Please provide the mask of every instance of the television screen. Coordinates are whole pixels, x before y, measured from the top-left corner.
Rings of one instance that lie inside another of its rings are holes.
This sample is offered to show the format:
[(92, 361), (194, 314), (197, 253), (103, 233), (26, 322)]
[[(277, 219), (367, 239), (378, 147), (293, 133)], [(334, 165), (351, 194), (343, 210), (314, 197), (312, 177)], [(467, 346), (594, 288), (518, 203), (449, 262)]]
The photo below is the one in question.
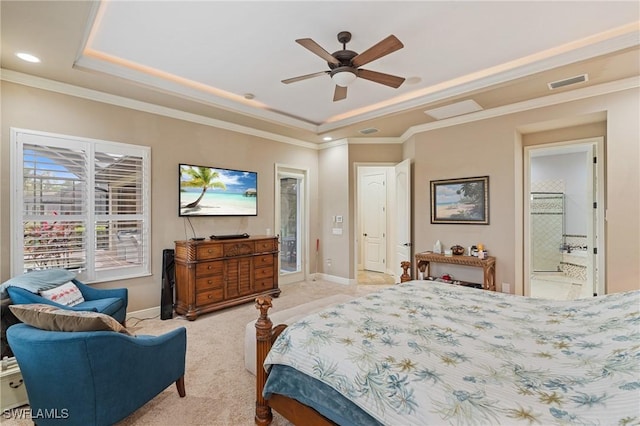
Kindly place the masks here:
[(179, 164), (179, 216), (257, 216), (257, 172), (226, 169), (183, 164)]

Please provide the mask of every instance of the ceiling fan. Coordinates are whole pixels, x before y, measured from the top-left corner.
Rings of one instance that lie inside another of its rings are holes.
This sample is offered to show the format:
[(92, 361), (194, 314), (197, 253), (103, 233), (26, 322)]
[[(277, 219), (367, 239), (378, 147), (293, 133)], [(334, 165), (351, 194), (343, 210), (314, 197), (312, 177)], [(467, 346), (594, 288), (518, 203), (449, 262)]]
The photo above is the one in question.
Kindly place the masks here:
[(343, 49), (331, 54), (310, 38), (297, 39), (296, 42), (328, 62), (329, 70), (300, 76), (282, 80), (283, 83), (287, 84), (319, 76), (328, 74), (336, 84), (333, 101), (338, 101), (346, 98), (348, 85), (358, 77), (395, 88), (399, 88), (406, 78), (360, 68), (361, 66), (378, 59), (404, 47), (402, 43), (392, 34), (360, 54), (346, 49), (346, 45), (351, 39), (351, 32), (341, 31), (337, 36), (339, 42), (343, 44)]

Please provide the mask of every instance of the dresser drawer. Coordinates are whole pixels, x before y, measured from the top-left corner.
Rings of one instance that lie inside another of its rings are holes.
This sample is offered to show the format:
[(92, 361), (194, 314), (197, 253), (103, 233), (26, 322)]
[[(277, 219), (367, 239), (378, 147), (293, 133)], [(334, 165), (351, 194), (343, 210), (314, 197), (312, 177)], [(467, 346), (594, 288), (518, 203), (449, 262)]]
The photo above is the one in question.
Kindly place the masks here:
[(197, 256), (195, 257), (199, 260), (203, 260), (214, 259), (219, 258), (223, 256), (223, 247), (219, 244), (208, 245), (198, 246), (196, 249)]
[(196, 305), (201, 306), (216, 302), (221, 302), (224, 298), (224, 291), (223, 287), (218, 289), (215, 289), (207, 291), (200, 292), (196, 294)]
[(255, 249), (254, 241), (243, 241), (237, 242), (230, 242), (223, 245), (225, 257), (231, 257), (245, 255), (253, 254)]
[(264, 278), (269, 278), (274, 276), (274, 268), (272, 267), (265, 267), (261, 268), (255, 268), (254, 272), (254, 276), (256, 280)]
[(196, 264), (195, 270), (196, 274), (196, 278), (208, 276), (213, 275), (217, 275), (222, 274), (223, 268), (223, 261), (215, 261), (213, 262), (205, 262)]
[(274, 262), (274, 255), (272, 254), (268, 254), (264, 255), (254, 256), (254, 267), (257, 268), (265, 267), (269, 266), (273, 266)]
[(267, 240), (263, 240), (257, 241), (255, 243), (256, 248), (255, 249), (257, 253), (264, 252), (268, 252), (277, 250), (277, 243), (276, 239), (271, 239)]
[(196, 281), (196, 292), (204, 291), (217, 288), (222, 288), (224, 282), (223, 275), (214, 275), (213, 276), (197, 278)]
[(266, 278), (256, 279), (254, 284), (255, 290), (256, 292), (272, 289), (274, 286), (274, 282), (273, 277), (268, 277), (270, 278)]

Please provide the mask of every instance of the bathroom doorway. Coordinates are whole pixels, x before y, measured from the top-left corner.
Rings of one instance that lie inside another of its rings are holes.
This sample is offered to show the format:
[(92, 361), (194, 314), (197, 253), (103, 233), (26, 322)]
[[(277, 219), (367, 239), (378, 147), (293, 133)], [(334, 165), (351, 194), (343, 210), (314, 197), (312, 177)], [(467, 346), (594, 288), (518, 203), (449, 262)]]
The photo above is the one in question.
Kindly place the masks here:
[(582, 140), (526, 147), (525, 152), (525, 295), (553, 299), (568, 300), (604, 294), (604, 196), (604, 167), (602, 159), (603, 137)]

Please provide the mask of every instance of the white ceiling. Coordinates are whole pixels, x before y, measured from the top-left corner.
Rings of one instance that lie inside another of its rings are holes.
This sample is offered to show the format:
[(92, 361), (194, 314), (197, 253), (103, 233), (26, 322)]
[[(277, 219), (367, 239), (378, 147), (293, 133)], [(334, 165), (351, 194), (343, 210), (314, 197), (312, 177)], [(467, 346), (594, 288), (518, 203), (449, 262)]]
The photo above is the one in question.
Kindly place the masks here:
[[(376, 126), (382, 136), (398, 136), (410, 126), (434, 121), (422, 111), (472, 97), (484, 108), (550, 94), (545, 84), (553, 78), (563, 79), (592, 70), (587, 85), (638, 75), (638, 60), (640, 3), (636, 1), (409, 1), (253, 1), (169, 1), (42, 2), (1, 1), (3, 79), (8, 71), (28, 74), (212, 117), (318, 143), (321, 135), (358, 137), (357, 129)], [(408, 78), (398, 90), (358, 78), (349, 88), (347, 100), (332, 102), (334, 86), (328, 75), (284, 85), (282, 79), (328, 70), (327, 63), (295, 42), (298, 38), (311, 38), (330, 53), (342, 49), (336, 37), (339, 31), (351, 31), (353, 38), (346, 48), (360, 53), (392, 33), (402, 41), (404, 48), (368, 64), (363, 68)], [(18, 51), (27, 51), (43, 58), (42, 64), (24, 64), (13, 56)], [(252, 94), (254, 99), (246, 100), (244, 94)]]

